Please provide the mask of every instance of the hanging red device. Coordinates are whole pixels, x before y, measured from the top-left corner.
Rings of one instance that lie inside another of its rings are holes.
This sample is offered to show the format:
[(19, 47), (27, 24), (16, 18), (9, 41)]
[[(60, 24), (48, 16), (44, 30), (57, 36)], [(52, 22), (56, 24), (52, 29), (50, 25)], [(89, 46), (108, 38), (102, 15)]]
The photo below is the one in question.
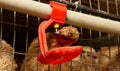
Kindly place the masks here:
[(64, 24), (66, 19), (67, 9), (65, 4), (62, 4), (57, 2), (51, 1), (50, 4), (53, 9), (52, 12), (50, 19), (47, 21), (43, 21), (40, 25), (38, 29), (38, 33), (40, 46), (40, 54), (38, 58), (38, 61), (42, 63), (43, 64), (60, 64), (68, 61), (71, 60), (79, 55), (82, 51), (82, 47), (80, 46), (70, 46), (60, 47), (52, 49), (49, 51), (48, 50), (46, 36), (45, 31), (49, 26), (54, 25), (56, 24), (54, 23), (59, 23), (59, 25), (63, 25)]

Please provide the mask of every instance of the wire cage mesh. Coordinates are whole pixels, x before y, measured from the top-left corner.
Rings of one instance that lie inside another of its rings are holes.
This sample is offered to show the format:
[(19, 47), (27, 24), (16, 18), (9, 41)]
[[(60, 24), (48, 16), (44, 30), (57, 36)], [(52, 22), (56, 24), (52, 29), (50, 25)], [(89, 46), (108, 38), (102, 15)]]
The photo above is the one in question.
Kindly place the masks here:
[[(42, 22), (43, 19), (37, 17), (31, 16), (27, 14), (23, 14), (15, 11), (12, 11), (1, 8), (0, 11), (0, 47), (1, 47), (0, 51), (1, 61), (2, 61), (2, 57), (6, 56), (7, 54), (11, 54), (10, 61), (8, 60), (7, 59), (5, 65), (3, 62), (0, 66), (5, 70), (0, 70), (1, 71), (120, 71), (120, 50), (119, 46), (120, 40), (119, 35), (109, 33), (105, 32), (97, 31), (91, 29), (87, 29), (80, 27), (75, 26), (79, 30), (80, 34), (80, 37), (77, 43), (73, 44), (76, 45), (82, 45), (83, 47), (83, 51), (81, 55), (74, 59), (64, 64), (58, 65), (43, 65), (38, 62), (37, 61), (36, 59), (39, 53), (37, 53), (38, 51), (38, 46), (39, 48), (38, 42), (36, 37), (38, 36), (37, 31), (39, 23)], [(119, 17), (120, 11), (120, 1), (118, 0), (63, 0), (63, 1), (67, 2), (72, 3), (79, 5), (83, 5), (91, 9), (93, 9), (103, 11), (109, 14), (113, 14), (117, 17)], [(82, 12), (86, 14), (93, 15), (93, 14), (87, 11), (77, 10), (77, 7), (71, 7), (71, 5), (68, 9), (79, 12)], [(38, 0), (38, 2), (50, 3), (49, 2), (48, 0)], [(3, 51), (2, 50), (3, 47), (11, 47), (13, 48), (12, 51), (9, 48)], [(3, 67), (7, 66), (7, 64), (9, 67), (9, 69), (6, 68), (6, 69)], [(12, 62), (8, 65), (7, 63), (8, 62), (9, 62), (11, 61)], [(32, 49), (30, 49), (30, 47), (35, 47)], [(7, 43), (3, 42), (4, 39)], [(58, 1), (62, 1), (62, 0), (56, 0)], [(109, 19), (109, 17), (106, 18)], [(2, 53), (3, 52), (4, 52), (6, 53)], [(4, 62), (5, 58), (3, 61)]]

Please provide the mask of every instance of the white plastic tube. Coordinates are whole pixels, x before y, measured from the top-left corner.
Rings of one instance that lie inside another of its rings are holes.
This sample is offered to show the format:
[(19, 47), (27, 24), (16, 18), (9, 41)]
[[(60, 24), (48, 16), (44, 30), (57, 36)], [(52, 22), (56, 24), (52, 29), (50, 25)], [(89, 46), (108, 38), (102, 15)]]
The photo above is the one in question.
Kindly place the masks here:
[[(76, 12), (68, 10), (67, 12), (67, 16), (68, 20), (67, 19), (66, 24), (68, 24), (81, 27), (85, 28), (99, 31), (104, 32), (118, 34), (120, 35), (120, 22), (111, 20), (98, 17), (90, 15), (85, 14), (78, 12)], [(43, 18), (48, 19), (51, 13), (52, 9), (48, 4), (46, 4), (39, 2), (28, 0), (0, 0), (0, 8), (2, 8), (15, 11), (27, 14), (34, 16)]]
[(22, 13), (28, 14), (34, 16), (44, 18), (49, 18), (50, 14), (51, 14), (52, 8), (47, 4), (41, 3), (36, 1), (28, 0), (0, 0), (0, 8), (2, 8), (15, 11)]

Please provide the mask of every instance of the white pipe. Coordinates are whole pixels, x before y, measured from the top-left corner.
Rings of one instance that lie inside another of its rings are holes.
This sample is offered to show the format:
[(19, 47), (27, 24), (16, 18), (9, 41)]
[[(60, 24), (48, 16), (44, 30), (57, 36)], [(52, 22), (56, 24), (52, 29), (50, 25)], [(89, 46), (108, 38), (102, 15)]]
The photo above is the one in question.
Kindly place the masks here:
[[(85, 28), (91, 29), (103, 32), (118, 34), (120, 35), (120, 22), (111, 20), (98, 17), (97, 17), (90, 15), (85, 14), (78, 12), (76, 12), (68, 10), (67, 13), (68, 21), (67, 19), (66, 24), (70, 24), (75, 26), (79, 26)], [(52, 9), (48, 4), (46, 4), (34, 1), (28, 0), (0, 0), (0, 8), (4, 8), (9, 10), (13, 10), (19, 12), (27, 14), (34, 16), (43, 18), (48, 19), (51, 13)]]
[(43, 18), (47, 18), (48, 19), (50, 15), (52, 10), (50, 6), (47, 4), (42, 3), (30, 0), (0, 0), (0, 8), (2, 8), (15, 11), (27, 14), (34, 16)]

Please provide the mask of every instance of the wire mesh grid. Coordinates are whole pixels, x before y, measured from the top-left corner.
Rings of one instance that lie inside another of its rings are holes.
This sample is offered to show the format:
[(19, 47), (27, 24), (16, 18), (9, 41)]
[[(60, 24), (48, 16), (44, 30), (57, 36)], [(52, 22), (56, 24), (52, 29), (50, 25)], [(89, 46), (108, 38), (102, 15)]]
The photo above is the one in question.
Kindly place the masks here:
[[(5, 55), (3, 57), (8, 54), (11, 54), (11, 57), (7, 58), (5, 65), (4, 63), (1, 63), (1, 69), (3, 68), (4, 69), (0, 71), (120, 71), (120, 50), (119, 45), (120, 41), (119, 39), (119, 35), (112, 34), (99, 31), (95, 31), (91, 29), (86, 29), (81, 27), (77, 27), (80, 33), (80, 38), (78, 42), (73, 45), (80, 45), (84, 46), (82, 54), (78, 57), (67, 63), (59, 65), (43, 65), (38, 62), (37, 61), (36, 59), (39, 53), (38, 52), (38, 48), (39, 46), (37, 41), (36, 41), (38, 25), (42, 20), (41, 18), (35, 17), (25, 14), (19, 13), (15, 11), (11, 11), (4, 9), (1, 8), (0, 11), (0, 43), (2, 48), (0, 50), (1, 50), (0, 55), (1, 55)], [(90, 8), (90, 9), (94, 9), (104, 11), (108, 13), (115, 14), (113, 15), (119, 16), (120, 12), (120, 1), (118, 0), (66, 0), (69, 1), (68, 2), (86, 6)], [(13, 50), (9, 52), (10, 49), (9, 48), (4, 51), (7, 53), (1, 53), (4, 52), (2, 49), (4, 47), (11, 47), (14, 49)], [(49, 1), (45, 0), (39, 0), (39, 2), (49, 3)], [(77, 11), (76, 8), (68, 7), (68, 9), (75, 11)], [(91, 15), (91, 13), (84, 11), (78, 11), (81, 12), (86, 13)], [(1, 61), (2, 62), (3, 62), (6, 60), (5, 59), (2, 61), (2, 56), (0, 57)], [(8, 41), (6, 42), (10, 44), (6, 44), (3, 40)], [(32, 49), (30, 49), (30, 47), (35, 47)], [(10, 65), (6, 63), (11, 62), (10, 63)], [(11, 58), (8, 61), (7, 59)], [(8, 70), (7, 68), (6, 66), (8, 66)]]

